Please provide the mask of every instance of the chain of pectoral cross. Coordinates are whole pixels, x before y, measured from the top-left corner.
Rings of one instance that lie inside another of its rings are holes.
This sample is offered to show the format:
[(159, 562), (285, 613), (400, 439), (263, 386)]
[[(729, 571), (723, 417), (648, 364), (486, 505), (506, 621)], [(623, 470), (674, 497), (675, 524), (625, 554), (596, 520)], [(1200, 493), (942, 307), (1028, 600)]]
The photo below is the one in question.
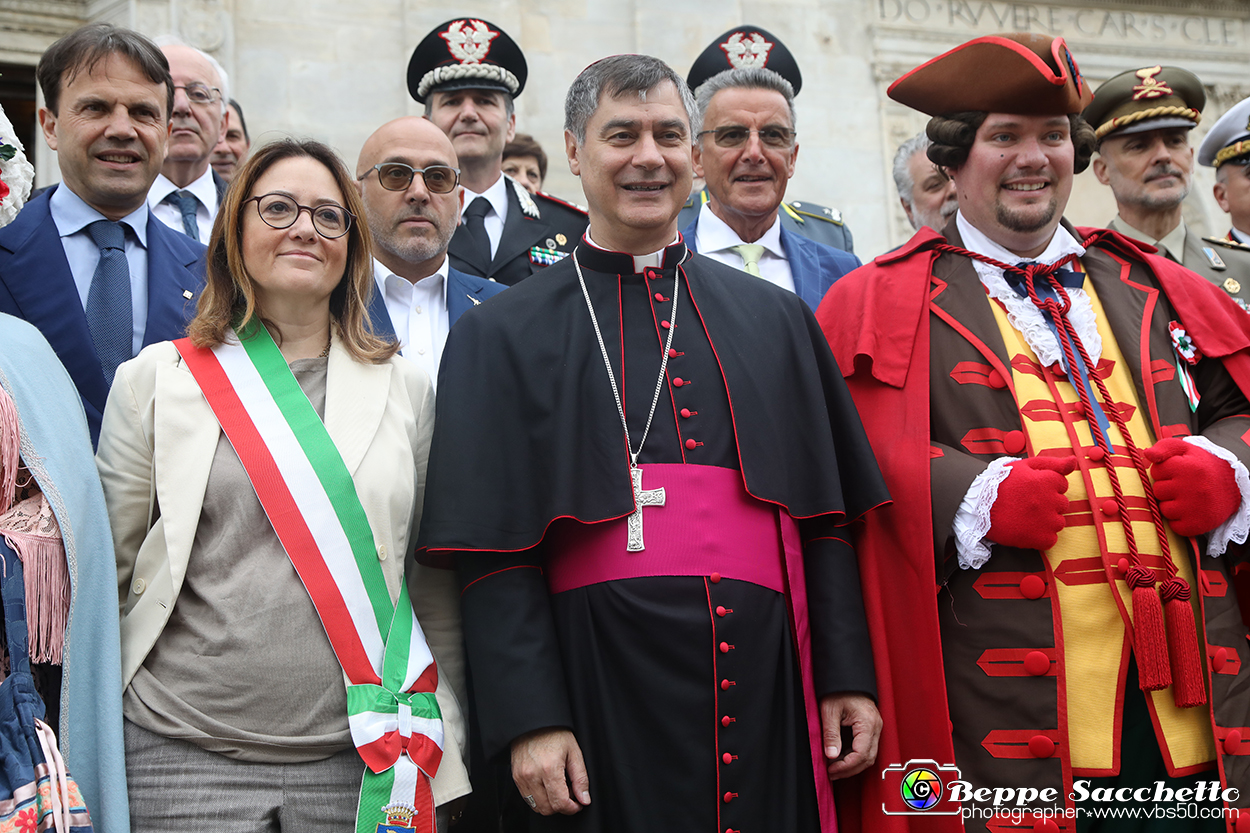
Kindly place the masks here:
[[(627, 551), (636, 552), (644, 549), (642, 519), (643, 506), (663, 506), (666, 498), (665, 489), (642, 490), (642, 471), (638, 468), (637, 461), (649, 433), (666, 376), (667, 364), (676, 327), (676, 317), (679, 289), (680, 263), (674, 268), (674, 283), (667, 338), (662, 351), (661, 365), (649, 414), (637, 451), (633, 450), (622, 400), (606, 347), (575, 248), (572, 258), (602, 356), (622, 425), (630, 464), (631, 481), (635, 510), (627, 519)], [(681, 262), (689, 255), (688, 250)]]

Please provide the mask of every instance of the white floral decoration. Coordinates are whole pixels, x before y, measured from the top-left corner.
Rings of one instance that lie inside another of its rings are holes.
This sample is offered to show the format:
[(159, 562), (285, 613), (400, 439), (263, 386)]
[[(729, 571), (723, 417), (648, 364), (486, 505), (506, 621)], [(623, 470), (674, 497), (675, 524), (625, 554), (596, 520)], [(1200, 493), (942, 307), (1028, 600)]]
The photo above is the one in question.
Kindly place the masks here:
[[(0, 107), (0, 181), (8, 188), (8, 192), (0, 201), (0, 227), (6, 225), (15, 218), (29, 196), (34, 178), (34, 169), (25, 156), (23, 146), (2, 107)], [(4, 152), (9, 147), (15, 151), (11, 159), (4, 159), (8, 154)]]

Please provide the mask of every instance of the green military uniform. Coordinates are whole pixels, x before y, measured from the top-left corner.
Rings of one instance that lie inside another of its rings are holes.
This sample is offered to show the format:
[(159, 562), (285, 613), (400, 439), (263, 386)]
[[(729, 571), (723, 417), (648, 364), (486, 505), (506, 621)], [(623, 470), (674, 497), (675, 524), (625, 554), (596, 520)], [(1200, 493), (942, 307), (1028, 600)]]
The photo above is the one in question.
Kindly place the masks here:
[(1224, 238), (1202, 237), (1187, 228), (1184, 223), (1162, 240), (1153, 240), (1126, 223), (1118, 215), (1106, 227), (1155, 246), (1165, 255), (1225, 290), (1244, 309), (1250, 312), (1250, 247)]
[[(1250, 97), (1232, 106), (1210, 129), (1198, 149), (1197, 160), (1202, 165), (1219, 169), (1226, 164), (1244, 168), (1250, 164)], [(1220, 285), (1249, 311), (1250, 293), (1250, 257), (1250, 247), (1243, 242), (1244, 234), (1230, 230), (1225, 236), (1203, 238), (1203, 242), (1215, 249), (1228, 265), (1227, 275)], [(1228, 176), (1246, 176), (1245, 171), (1230, 171)], [(1233, 269), (1235, 263), (1241, 268)]]

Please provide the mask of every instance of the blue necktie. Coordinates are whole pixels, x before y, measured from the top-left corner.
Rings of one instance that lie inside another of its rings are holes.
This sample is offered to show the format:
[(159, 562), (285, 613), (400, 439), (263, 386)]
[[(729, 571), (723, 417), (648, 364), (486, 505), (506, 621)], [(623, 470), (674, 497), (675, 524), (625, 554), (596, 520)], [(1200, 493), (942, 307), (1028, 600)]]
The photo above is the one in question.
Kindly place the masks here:
[(92, 278), (86, 308), (87, 323), (107, 383), (111, 386), (118, 365), (132, 357), (133, 319), (129, 267), (124, 249), (125, 237), (124, 228), (120, 223), (100, 220), (89, 224), (87, 231), (100, 250), (100, 258)]
[(168, 199), (177, 205), (182, 216), (184, 233), (199, 243), (199, 237), (197, 217), (198, 200), (190, 191), (180, 190), (171, 194)]

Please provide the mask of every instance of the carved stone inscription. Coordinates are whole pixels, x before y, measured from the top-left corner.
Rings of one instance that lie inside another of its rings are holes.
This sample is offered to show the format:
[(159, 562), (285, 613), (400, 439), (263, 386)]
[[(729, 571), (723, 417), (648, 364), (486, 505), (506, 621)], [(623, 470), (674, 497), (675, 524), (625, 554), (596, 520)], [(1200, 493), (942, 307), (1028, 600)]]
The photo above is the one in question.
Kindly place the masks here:
[(1133, 45), (1168, 44), (1175, 46), (1234, 51), (1244, 49), (1247, 43), (1244, 21), (1239, 18), (1070, 7), (1038, 3), (1014, 3), (989, 0), (876, 0), (877, 22), (890, 25), (934, 27), (969, 36), (1007, 31), (1031, 32), (1073, 40), (1095, 40)]

